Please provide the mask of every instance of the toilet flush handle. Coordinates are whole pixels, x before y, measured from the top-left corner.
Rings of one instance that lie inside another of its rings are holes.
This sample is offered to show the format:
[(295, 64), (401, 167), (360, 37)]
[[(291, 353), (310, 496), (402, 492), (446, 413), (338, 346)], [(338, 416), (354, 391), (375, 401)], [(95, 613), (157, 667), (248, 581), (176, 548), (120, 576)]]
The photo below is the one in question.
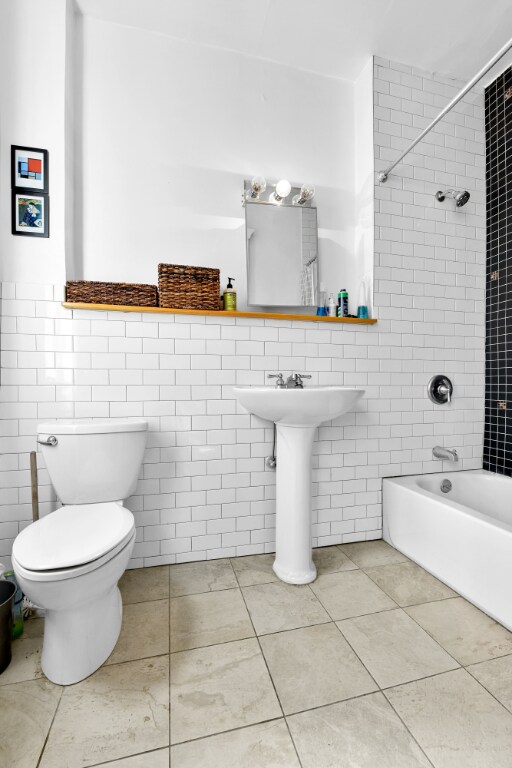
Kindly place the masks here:
[(50, 446), (55, 446), (58, 444), (58, 440), (56, 436), (52, 435), (50, 435), (45, 440), (41, 440), (39, 439), (36, 441), (40, 444)]

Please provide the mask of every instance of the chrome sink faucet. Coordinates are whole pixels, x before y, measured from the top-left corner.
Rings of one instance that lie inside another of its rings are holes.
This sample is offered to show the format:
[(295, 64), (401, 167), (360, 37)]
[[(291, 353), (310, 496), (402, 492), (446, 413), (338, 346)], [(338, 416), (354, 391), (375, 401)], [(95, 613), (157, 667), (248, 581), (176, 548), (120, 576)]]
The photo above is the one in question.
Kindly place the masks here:
[(456, 449), (449, 449), (439, 446), (435, 446), (432, 451), (434, 458), (448, 461), (453, 462), (458, 462), (458, 454)]
[(276, 378), (276, 388), (296, 389), (297, 388), (304, 389), (303, 379), (310, 379), (313, 377), (311, 375), (295, 373), (289, 375), (285, 382), (282, 373), (276, 374), (268, 374), (267, 378)]

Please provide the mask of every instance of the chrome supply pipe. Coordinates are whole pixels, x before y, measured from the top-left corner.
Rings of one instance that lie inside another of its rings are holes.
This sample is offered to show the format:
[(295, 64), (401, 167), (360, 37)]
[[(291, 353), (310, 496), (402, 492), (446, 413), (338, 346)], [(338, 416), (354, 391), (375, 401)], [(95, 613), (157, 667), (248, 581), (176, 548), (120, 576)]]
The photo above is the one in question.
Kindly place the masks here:
[(378, 174), (378, 180), (383, 184), (387, 179), (389, 174), (403, 159), (432, 129), (473, 87), (512, 47), (512, 39), (510, 39), (494, 56), (467, 84), (448, 104), (439, 114), (419, 135), (396, 160), (396, 161), (383, 171)]

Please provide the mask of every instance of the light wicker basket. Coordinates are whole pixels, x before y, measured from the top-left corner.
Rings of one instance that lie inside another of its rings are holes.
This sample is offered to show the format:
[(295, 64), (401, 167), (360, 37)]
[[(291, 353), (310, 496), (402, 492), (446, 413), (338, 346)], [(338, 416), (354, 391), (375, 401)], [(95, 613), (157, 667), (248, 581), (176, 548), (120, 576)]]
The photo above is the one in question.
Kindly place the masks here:
[(158, 264), (158, 279), (159, 301), (161, 307), (180, 309), (193, 309), (216, 310), (221, 309), (220, 296), (220, 269), (170, 264)]
[(123, 283), (115, 283), (91, 281), (67, 281), (66, 286), (66, 301), (71, 302), (78, 302), (100, 304), (151, 307), (158, 307), (158, 293), (156, 285)]

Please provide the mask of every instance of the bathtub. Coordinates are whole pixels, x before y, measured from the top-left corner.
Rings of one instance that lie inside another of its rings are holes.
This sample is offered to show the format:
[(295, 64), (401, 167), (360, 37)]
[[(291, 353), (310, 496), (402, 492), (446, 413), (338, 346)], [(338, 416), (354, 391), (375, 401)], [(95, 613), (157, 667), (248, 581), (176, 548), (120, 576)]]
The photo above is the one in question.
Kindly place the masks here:
[[(466, 471), (383, 479), (383, 538), (389, 543), (456, 591), (487, 614), (511, 630), (512, 626), (512, 479), (482, 470)], [(446, 494), (441, 491), (442, 480), (449, 480), (453, 487)]]

